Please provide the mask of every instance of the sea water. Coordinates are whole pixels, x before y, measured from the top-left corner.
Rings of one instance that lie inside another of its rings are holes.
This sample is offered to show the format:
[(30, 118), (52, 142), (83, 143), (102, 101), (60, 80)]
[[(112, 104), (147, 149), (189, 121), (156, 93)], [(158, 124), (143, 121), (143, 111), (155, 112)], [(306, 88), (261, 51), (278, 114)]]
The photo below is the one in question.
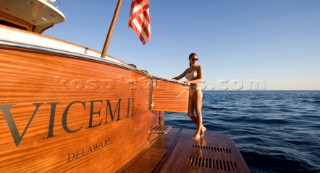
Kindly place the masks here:
[[(220, 132), (225, 134), (233, 139), (249, 167), (251, 172), (276, 173), (282, 172), (286, 173), (303, 172), (320, 172), (320, 91), (204, 91), (202, 112), (203, 116), (203, 123), (207, 130)], [(185, 128), (196, 129), (195, 124), (187, 117), (186, 113), (168, 113), (165, 113), (165, 123), (176, 128)]]

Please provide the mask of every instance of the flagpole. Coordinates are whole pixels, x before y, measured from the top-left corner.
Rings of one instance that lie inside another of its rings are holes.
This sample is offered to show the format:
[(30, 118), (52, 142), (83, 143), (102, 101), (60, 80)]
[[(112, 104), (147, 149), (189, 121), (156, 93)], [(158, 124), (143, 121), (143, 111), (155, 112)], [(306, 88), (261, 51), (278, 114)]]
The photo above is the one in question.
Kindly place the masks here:
[(110, 25), (109, 29), (104, 45), (103, 49), (101, 53), (101, 57), (105, 57), (106, 55), (106, 54), (109, 44), (111, 38), (115, 23), (117, 19), (118, 13), (120, 9), (122, 2), (122, 0), (119, 0), (116, 8), (114, 14), (112, 21)]

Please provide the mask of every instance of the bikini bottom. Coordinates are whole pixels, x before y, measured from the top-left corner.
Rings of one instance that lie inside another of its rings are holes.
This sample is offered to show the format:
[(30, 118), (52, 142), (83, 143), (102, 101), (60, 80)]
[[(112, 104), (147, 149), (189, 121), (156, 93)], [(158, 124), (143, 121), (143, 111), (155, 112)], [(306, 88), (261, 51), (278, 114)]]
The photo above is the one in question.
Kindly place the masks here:
[(201, 92), (198, 92), (198, 96), (202, 97), (203, 95), (202, 94), (201, 87), (198, 87), (194, 86), (194, 87), (191, 88), (191, 86), (189, 92), (189, 96), (192, 98), (195, 93), (197, 93), (197, 91), (199, 91)]

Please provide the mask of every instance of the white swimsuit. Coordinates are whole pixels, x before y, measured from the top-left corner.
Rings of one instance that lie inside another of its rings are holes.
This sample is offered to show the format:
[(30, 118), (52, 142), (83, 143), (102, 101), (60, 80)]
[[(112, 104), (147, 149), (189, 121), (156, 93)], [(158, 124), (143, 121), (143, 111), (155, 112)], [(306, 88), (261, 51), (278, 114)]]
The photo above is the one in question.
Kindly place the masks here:
[(189, 73), (186, 73), (186, 76), (185, 76), (188, 81), (190, 81), (196, 77), (197, 77), (197, 72), (195, 71), (193, 71)]
[[(193, 72), (188, 73), (187, 72), (185, 76), (188, 81), (190, 81), (197, 77), (197, 72), (195, 71), (191, 71)], [(190, 86), (190, 90), (191, 89), (201, 90), (201, 87), (199, 86)]]

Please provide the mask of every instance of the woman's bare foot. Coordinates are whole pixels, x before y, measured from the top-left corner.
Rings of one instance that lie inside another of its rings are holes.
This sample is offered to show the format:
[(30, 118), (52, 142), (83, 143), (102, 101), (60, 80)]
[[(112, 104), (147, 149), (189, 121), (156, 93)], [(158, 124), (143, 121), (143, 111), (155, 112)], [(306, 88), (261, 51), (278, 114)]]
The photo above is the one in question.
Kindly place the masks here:
[(201, 132), (200, 133), (200, 137), (204, 137), (204, 132), (206, 131), (206, 127), (202, 126)]
[(195, 142), (196, 141), (200, 140), (200, 136), (201, 138), (200, 134), (194, 134), (196, 135), (192, 138)]

